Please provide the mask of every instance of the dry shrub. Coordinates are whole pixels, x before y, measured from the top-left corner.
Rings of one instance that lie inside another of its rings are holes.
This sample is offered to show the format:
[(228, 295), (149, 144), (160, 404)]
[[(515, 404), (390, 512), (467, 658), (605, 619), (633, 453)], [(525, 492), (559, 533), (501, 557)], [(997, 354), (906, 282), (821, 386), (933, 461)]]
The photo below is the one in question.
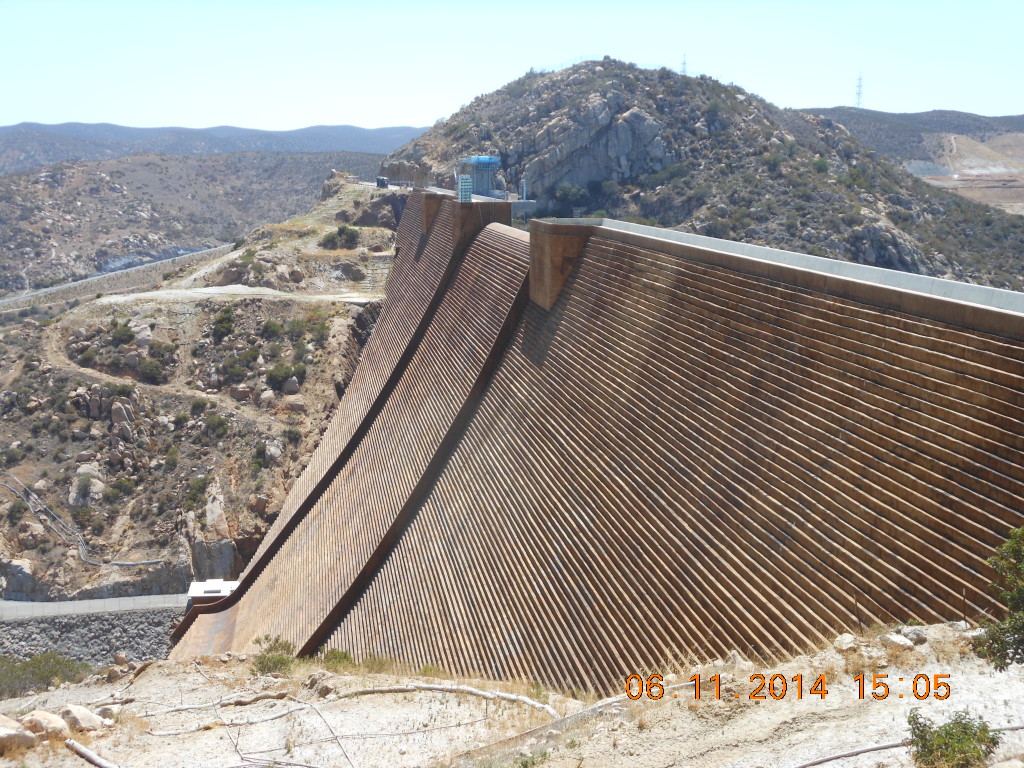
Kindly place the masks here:
[(141, 735), (149, 729), (150, 725), (149, 721), (123, 709), (116, 714), (115, 721), (118, 726), (121, 733), (131, 738)]

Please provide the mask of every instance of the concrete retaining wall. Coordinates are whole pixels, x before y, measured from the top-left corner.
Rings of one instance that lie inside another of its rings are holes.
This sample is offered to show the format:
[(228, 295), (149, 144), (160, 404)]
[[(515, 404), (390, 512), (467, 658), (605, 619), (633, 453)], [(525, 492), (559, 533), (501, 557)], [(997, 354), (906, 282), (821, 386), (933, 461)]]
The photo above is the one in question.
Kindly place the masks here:
[(151, 284), (160, 281), (166, 272), (199, 263), (231, 251), (232, 244), (218, 247), (119, 271), (90, 277), (76, 282), (44, 289), (22, 296), (16, 296), (0, 299), (0, 312), (38, 305), (68, 301), (94, 296), (97, 292), (108, 293), (120, 293)]

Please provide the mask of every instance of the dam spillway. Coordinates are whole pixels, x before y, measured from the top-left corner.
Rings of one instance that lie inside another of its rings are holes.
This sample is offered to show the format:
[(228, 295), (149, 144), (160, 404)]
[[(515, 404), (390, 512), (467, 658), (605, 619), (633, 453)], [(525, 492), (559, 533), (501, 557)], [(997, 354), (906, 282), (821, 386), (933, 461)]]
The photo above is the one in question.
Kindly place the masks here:
[(192, 610), (178, 629), (174, 657), (250, 649), (261, 634), (278, 635), (306, 653), (332, 648), (493, 678), (526, 678), (556, 686), (616, 690), (628, 674), (722, 656), (732, 650), (765, 662), (808, 650), (863, 622), (968, 619), (998, 612), (986, 559), (1012, 528), (1024, 524), (1024, 295), (600, 220), (533, 222), (529, 234), (509, 227), (508, 203), (459, 203), (443, 195), (415, 192), (398, 223), (398, 251), (379, 319), (341, 404), (233, 596)]

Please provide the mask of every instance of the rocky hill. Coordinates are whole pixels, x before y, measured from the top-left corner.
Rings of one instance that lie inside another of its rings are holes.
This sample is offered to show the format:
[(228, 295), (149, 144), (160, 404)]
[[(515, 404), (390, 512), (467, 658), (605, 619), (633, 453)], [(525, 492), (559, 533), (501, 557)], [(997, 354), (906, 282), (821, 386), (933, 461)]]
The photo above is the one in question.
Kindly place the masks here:
[(1022, 289), (1024, 220), (931, 187), (869, 149), (836, 119), (781, 109), (741, 89), (704, 77), (690, 78), (666, 69), (646, 70), (608, 58), (552, 73), (530, 73), (490, 94), (484, 95), (386, 158), (381, 171), (393, 179), (451, 185), (455, 160), (470, 153), (501, 156), (502, 176), (511, 191), (523, 181), (548, 213), (566, 215), (576, 206), (587, 214), (648, 221), (688, 231), (908, 271), (1010, 288)]
[(353, 126), (316, 126), (290, 131), (264, 131), (224, 126), (206, 129), (166, 128), (134, 128), (109, 124), (68, 123), (56, 125), (22, 123), (12, 126), (0, 126), (0, 174), (16, 172), (64, 161), (97, 161), (141, 153), (198, 155), (257, 151), (315, 153), (333, 152), (387, 153), (418, 135), (426, 129), (405, 126), (374, 129), (366, 129)]
[(235, 576), (276, 515), (291, 482), (302, 470), (346, 385), (373, 324), (393, 256), (393, 231), (398, 194), (344, 183), (335, 175), (310, 213), (254, 230), (234, 252), (170, 272), (148, 290), (118, 294), (97, 280), (97, 296), (0, 313), (0, 599), (48, 600), (182, 592), (191, 580)]
[(0, 294), (37, 288), (170, 255), (180, 248), (196, 249), (233, 241), (267, 221), (279, 221), (308, 210), (316, 200), (323, 181), (332, 168), (371, 177), (381, 156), (348, 152), (311, 154), (251, 152), (213, 155), (137, 155), (98, 162), (61, 163), (31, 172), (0, 176)]

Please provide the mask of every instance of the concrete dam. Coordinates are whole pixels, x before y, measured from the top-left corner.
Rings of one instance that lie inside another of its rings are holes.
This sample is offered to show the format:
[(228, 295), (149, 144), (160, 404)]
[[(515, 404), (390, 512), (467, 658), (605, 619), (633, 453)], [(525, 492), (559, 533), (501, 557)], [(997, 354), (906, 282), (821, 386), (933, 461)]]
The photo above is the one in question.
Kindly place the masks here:
[(944, 621), (999, 613), (985, 559), (1024, 518), (1024, 295), (606, 220), (533, 221), (529, 233), (509, 227), (510, 203), (460, 203), (445, 195), (415, 192), (399, 222), (398, 251), (377, 326), (330, 425), (232, 596), (192, 609), (178, 628), (172, 657), (251, 650), (258, 635), (278, 635), (308, 654), (332, 648), (492, 678), (525, 678), (558, 687), (618, 691), (627, 675), (719, 658), (733, 650), (767, 663), (820, 646), (840, 632), (878, 621)]

